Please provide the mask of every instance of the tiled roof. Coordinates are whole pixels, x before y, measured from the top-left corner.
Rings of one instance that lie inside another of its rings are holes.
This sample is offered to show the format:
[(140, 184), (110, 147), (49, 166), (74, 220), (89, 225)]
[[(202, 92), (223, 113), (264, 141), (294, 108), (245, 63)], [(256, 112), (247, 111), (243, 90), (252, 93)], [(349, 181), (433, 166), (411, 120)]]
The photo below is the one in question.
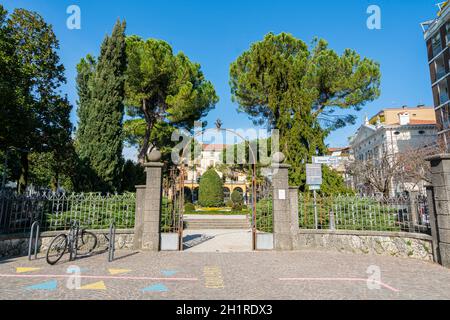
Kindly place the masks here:
[(222, 150), (226, 149), (227, 145), (223, 144), (203, 144), (202, 146), (202, 150), (205, 151), (224, 151)]
[(350, 147), (339, 147), (335, 148), (331, 147), (333, 148), (328, 148), (328, 149), (329, 152), (333, 152), (342, 151), (350, 149)]

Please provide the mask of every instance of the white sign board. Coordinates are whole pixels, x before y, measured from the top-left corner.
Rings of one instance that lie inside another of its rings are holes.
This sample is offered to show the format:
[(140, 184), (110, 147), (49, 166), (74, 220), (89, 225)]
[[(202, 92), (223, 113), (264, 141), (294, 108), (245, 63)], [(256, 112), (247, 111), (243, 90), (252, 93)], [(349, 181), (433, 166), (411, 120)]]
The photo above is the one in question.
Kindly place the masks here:
[(322, 165), (320, 164), (306, 164), (306, 184), (310, 186), (318, 186), (322, 185)]
[(279, 191), (279, 200), (286, 200), (286, 190), (282, 190), (284, 189), (280, 190)]
[(313, 163), (316, 164), (335, 165), (339, 163), (339, 157), (331, 156), (324, 156), (322, 157), (313, 157), (312, 160)]

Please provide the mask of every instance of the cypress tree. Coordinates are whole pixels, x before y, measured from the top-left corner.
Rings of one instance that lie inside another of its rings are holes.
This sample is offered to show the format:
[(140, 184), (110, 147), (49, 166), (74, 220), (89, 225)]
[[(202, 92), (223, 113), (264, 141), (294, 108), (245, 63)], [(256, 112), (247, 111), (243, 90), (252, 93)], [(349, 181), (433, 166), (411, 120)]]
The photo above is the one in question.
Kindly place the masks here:
[(83, 162), (87, 163), (92, 171), (91, 178), (95, 180), (93, 184), (95, 191), (109, 192), (120, 190), (123, 165), (123, 140), (122, 131), (124, 111), (124, 89), (126, 64), (125, 23), (118, 21), (115, 25), (111, 36), (107, 36), (101, 46), (101, 52), (96, 65), (94, 74), (89, 73), (94, 64), (93, 60), (82, 61), (80, 65), (83, 72), (78, 75), (78, 88), (80, 95), (80, 105), (79, 114), (80, 118), (78, 138), (78, 148), (80, 157)]
[(88, 124), (89, 115), (90, 109), (90, 104), (92, 99), (91, 95), (92, 91), (92, 84), (93, 76), (95, 72), (96, 64), (95, 58), (91, 55), (87, 55), (86, 58), (81, 59), (80, 63), (77, 66), (77, 72), (78, 72), (76, 80), (77, 84), (77, 91), (79, 96), (77, 113), (78, 117), (78, 126), (76, 134), (77, 141), (79, 145), (85, 148), (79, 148), (80, 156), (84, 157), (83, 153), (86, 149), (86, 147), (89, 143), (89, 137), (86, 133), (85, 129)]

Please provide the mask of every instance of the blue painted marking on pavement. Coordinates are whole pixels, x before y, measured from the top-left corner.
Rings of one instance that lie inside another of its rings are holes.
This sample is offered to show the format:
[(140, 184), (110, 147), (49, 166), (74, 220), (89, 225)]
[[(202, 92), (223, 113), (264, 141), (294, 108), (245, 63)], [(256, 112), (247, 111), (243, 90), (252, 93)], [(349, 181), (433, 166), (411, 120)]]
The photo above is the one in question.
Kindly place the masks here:
[(162, 270), (162, 274), (165, 276), (169, 277), (174, 275), (178, 272), (174, 270), (164, 270), (163, 272)]
[(156, 285), (152, 285), (141, 290), (144, 292), (167, 292), (168, 290), (168, 288), (163, 284), (154, 284)]
[(42, 290), (51, 291), (56, 290), (57, 286), (57, 280), (53, 280), (49, 281), (41, 283), (34, 285), (29, 286), (24, 289), (28, 290)]
[[(74, 273), (78, 271), (76, 268), (69, 268), (65, 271), (69, 273)], [(78, 270), (82, 273), (83, 273), (89, 270), (88, 268), (81, 268)]]

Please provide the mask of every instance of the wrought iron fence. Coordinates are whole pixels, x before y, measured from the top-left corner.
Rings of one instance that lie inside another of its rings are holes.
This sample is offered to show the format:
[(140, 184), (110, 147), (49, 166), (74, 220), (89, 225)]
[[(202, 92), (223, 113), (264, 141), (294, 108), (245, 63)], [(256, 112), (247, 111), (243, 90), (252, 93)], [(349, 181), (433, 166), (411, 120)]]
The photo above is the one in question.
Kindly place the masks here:
[(29, 195), (19, 195), (11, 193), (0, 193), (0, 233), (21, 233), (29, 231), (34, 221), (40, 221), (42, 231), (49, 231), (66, 230), (70, 228), (70, 222), (75, 220), (79, 221), (82, 227), (90, 229), (107, 229), (111, 222), (115, 222), (117, 228), (133, 228), (135, 219), (135, 207), (136, 199), (134, 193), (128, 193), (121, 195), (81, 194), (64, 194), (44, 193)]
[(317, 195), (316, 202), (311, 194), (307, 193), (299, 193), (299, 224), (301, 229), (316, 229), (349, 230), (388, 231), (397, 231), (431, 233), (430, 228), (428, 206), (426, 197), (422, 196), (411, 198), (406, 196), (391, 198), (346, 195), (330, 196)]
[(273, 203), (271, 195), (270, 197), (263, 198), (258, 201), (256, 207), (256, 228), (258, 232), (273, 233)]
[(164, 183), (161, 210), (161, 214), (160, 231), (163, 233), (179, 233), (183, 228), (184, 199), (184, 192), (179, 191), (184, 189), (184, 175), (181, 176), (177, 168), (171, 168), (169, 176), (164, 179)]

